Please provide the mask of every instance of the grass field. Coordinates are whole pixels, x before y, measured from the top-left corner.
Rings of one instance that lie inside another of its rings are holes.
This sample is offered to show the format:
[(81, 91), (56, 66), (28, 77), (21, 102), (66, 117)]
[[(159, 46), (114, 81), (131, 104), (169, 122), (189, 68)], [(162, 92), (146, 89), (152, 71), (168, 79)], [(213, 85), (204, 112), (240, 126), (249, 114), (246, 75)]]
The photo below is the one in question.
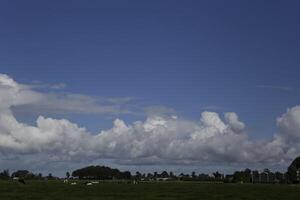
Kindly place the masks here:
[(72, 185), (56, 181), (35, 181), (29, 182), (25, 185), (21, 185), (13, 182), (0, 182), (0, 199), (3, 200), (19, 199), (26, 200), (42, 200), (46, 199), (57, 200), (92, 200), (96, 199), (109, 200), (114, 199), (127, 200), (143, 199), (141, 200), (175, 199), (216, 200), (214, 199), (247, 200), (249, 199), (254, 200), (295, 200), (300, 199), (300, 186), (292, 185), (267, 185), (235, 184), (206, 184), (193, 182), (174, 182), (152, 183), (142, 183), (137, 185), (129, 184), (104, 183), (88, 186), (82, 184)]

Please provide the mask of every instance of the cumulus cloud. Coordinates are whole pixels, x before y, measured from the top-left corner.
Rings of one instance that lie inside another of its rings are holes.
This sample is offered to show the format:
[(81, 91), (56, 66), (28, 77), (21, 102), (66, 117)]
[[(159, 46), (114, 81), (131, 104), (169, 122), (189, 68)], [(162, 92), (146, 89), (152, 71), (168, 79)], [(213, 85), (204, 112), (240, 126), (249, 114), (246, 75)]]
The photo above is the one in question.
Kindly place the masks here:
[(0, 74), (0, 97), (1, 103), (0, 107), (11, 110), (17, 113), (21, 112), (26, 113), (31, 113), (38, 114), (42, 113), (59, 114), (71, 113), (88, 114), (109, 114), (113, 115), (126, 114), (135, 114), (135, 111), (128, 109), (127, 103), (133, 98), (112, 98), (94, 97), (81, 94), (67, 93), (45, 93), (39, 92), (35, 90), (31, 86), (17, 83), (13, 79), (8, 76), (4, 74)]
[(300, 139), (300, 106), (297, 106), (287, 110), (287, 112), (277, 119), (277, 124), (279, 128), (280, 132), (284, 133), (284, 135), (286, 139), (291, 141), (298, 142)]
[[(6, 75), (0, 75), (0, 154), (10, 157), (17, 155), (35, 155), (39, 158), (45, 156), (47, 160), (58, 161), (72, 161), (98, 159), (104, 158), (111, 159), (120, 164), (190, 164), (213, 163), (282, 163), (293, 158), (300, 153), (300, 105), (290, 109), (277, 120), (278, 132), (270, 140), (256, 141), (250, 140), (245, 130), (245, 124), (241, 121), (236, 113), (225, 113), (223, 117), (214, 112), (202, 112), (199, 121), (186, 120), (178, 116), (159, 115), (151, 114), (145, 121), (137, 121), (131, 124), (127, 124), (121, 119), (115, 119), (112, 128), (93, 134), (66, 119), (55, 119), (39, 116), (34, 126), (23, 123), (17, 121), (10, 109), (14, 106), (19, 106), (28, 104), (39, 105), (46, 99), (45, 95), (34, 91), (16, 82)], [(68, 109), (81, 105), (71, 98), (80, 99), (87, 105), (94, 105), (93, 100), (83, 96), (69, 96), (62, 99), (62, 109)], [(56, 109), (60, 98), (49, 95), (50, 101)]]

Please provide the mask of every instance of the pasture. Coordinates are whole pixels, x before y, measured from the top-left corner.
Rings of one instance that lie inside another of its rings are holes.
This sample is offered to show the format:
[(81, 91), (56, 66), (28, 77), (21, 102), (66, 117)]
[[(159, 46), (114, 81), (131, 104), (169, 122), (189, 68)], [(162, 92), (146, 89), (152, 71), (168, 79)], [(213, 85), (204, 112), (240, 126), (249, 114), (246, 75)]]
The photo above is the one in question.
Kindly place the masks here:
[(147, 200), (158, 200), (162, 199), (169, 200), (175, 199), (216, 200), (225, 199), (236, 200), (283, 200), (281, 199), (290, 200), (300, 199), (300, 187), (297, 185), (267, 185), (259, 184), (255, 185), (249, 184), (209, 184), (193, 182), (169, 182), (141, 183), (136, 185), (123, 183), (120, 184), (111, 182), (106, 182), (87, 186), (80, 182), (75, 185), (65, 184), (61, 181), (31, 181), (23, 185), (10, 181), (2, 181), (0, 184), (0, 200), (12, 200), (14, 199), (23, 200), (94, 200), (98, 199), (105, 200), (127, 200), (134, 200), (138, 199)]

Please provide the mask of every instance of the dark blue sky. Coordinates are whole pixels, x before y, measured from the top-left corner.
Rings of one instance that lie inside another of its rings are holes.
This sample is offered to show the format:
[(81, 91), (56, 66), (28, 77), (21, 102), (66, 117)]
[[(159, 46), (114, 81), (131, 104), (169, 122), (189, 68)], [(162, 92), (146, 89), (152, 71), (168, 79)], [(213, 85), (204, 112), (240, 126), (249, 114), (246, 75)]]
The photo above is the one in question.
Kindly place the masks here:
[[(300, 68), (300, 1), (248, 1), (244, 0), (228, 1), (166, 1), (114, 1), (63, 1), (1, 0), (0, 5), (0, 72), (9, 75), (19, 82), (26, 83), (37, 81), (48, 84), (65, 83), (67, 92), (80, 93), (94, 96), (117, 97), (135, 97), (142, 105), (161, 105), (175, 109), (184, 117), (198, 120), (201, 112), (216, 107), (218, 112), (234, 111), (245, 121), (251, 133), (255, 136), (274, 134), (275, 119), (288, 108), (299, 104)], [(72, 119), (93, 130), (109, 126), (111, 121), (98, 116), (68, 116)], [(127, 116), (129, 122), (138, 116)]]

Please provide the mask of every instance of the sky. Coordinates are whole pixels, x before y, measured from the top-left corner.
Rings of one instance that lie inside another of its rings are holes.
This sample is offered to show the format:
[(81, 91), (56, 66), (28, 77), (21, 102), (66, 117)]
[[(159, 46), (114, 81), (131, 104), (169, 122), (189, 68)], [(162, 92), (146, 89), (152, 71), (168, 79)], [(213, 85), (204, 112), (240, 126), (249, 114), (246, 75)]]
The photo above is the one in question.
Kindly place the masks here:
[(131, 170), (163, 170), (186, 171), (193, 170), (209, 172), (218, 169), (230, 171), (248, 166), (285, 170), (287, 165), (295, 156), (300, 155), (300, 117), (300, 83), (299, 79), (300, 67), (300, 2), (291, 0), (285, 1), (208, 0), (200, 1), (187, 0), (183, 1), (166, 0), (162, 1), (109, 0), (105, 1), (27, 0), (2, 0), (0, 6), (0, 169), (22, 167), (53, 174), (63, 174), (67, 165), (69, 170), (91, 164), (104, 164)]

